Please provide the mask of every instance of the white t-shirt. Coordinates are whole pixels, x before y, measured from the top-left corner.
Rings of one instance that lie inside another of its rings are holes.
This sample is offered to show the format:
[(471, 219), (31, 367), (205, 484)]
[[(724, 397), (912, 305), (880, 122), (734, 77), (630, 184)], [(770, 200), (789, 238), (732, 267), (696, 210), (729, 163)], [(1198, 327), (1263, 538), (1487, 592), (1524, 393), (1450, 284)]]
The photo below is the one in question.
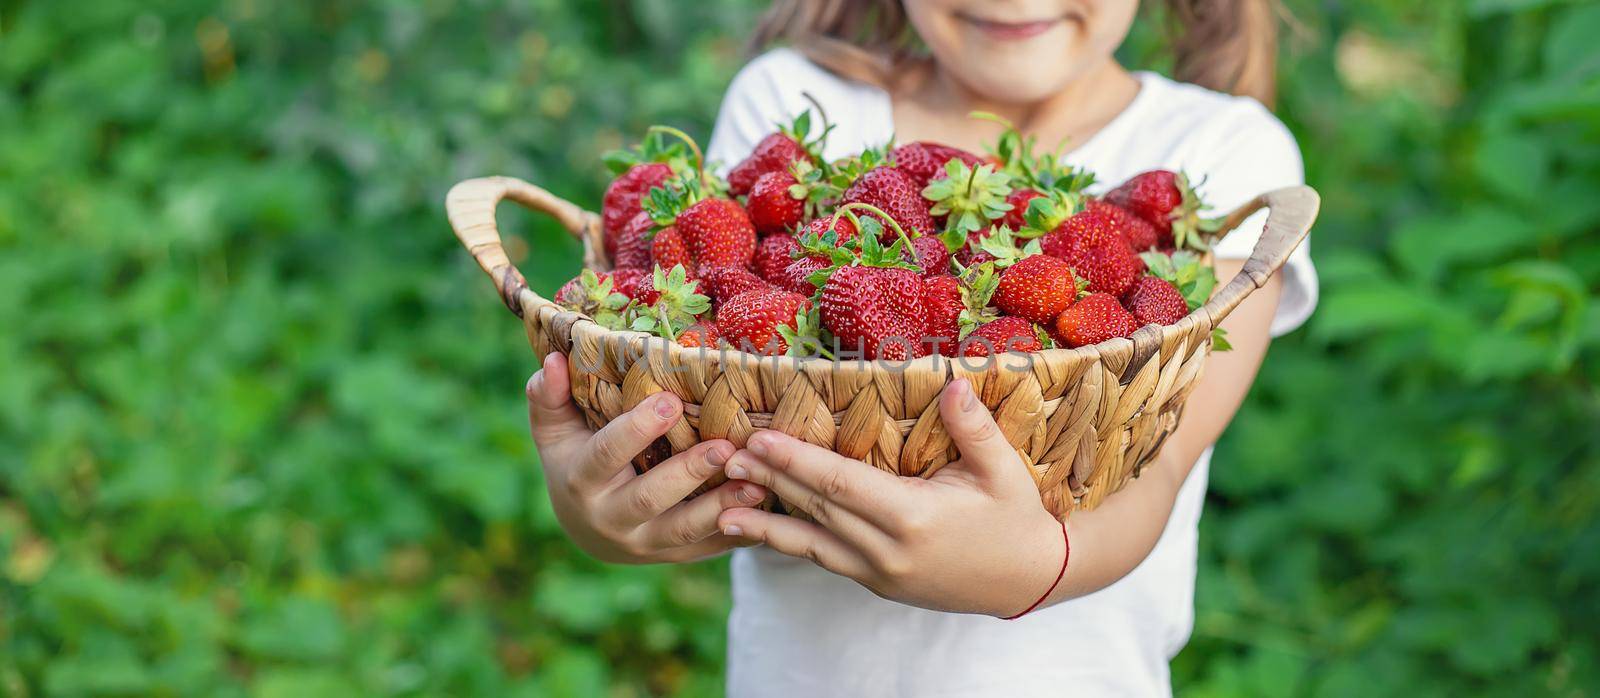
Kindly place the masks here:
[[(1198, 526), (1211, 458), (1207, 449), (1181, 488), (1169, 523), (1149, 557), (1124, 578), (1099, 592), (1036, 611), (1016, 621), (924, 610), (881, 599), (849, 579), (764, 548), (735, 550), (732, 561), (733, 608), (729, 620), (727, 695), (737, 698), (754, 696), (905, 697), (1157, 696), (1171, 693), (1168, 661), (1186, 644), (1192, 628)], [(1265, 191), (1304, 181), (1298, 146), (1288, 131), (1261, 103), (1140, 72), (1141, 90), (1125, 111), (1065, 157), (1069, 163), (1090, 168), (1104, 189), (1151, 168), (1187, 171), (1217, 216)], [(754, 60), (735, 77), (723, 101), (707, 156), (725, 166), (739, 162), (760, 139), (810, 105), (801, 92), (815, 96), (835, 126), (824, 155), (832, 160), (889, 141), (894, 131), (890, 96), (875, 87), (843, 80), (790, 49), (776, 49)], [(1307, 244), (1301, 244), (1283, 271), (1284, 291), (1271, 327), (1274, 337), (1302, 325), (1316, 303), (1317, 283)], [(1218, 257), (1246, 258), (1260, 234), (1264, 214), (1258, 214), (1216, 245)]]

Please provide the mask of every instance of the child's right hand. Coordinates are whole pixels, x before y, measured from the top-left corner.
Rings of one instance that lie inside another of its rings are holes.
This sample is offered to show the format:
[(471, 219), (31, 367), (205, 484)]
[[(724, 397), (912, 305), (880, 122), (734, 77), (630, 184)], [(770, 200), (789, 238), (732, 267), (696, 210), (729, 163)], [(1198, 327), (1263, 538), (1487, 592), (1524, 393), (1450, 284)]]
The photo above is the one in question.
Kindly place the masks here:
[(766, 489), (753, 483), (729, 481), (689, 501), (682, 500), (719, 471), (736, 449), (732, 443), (724, 440), (706, 441), (663, 462), (643, 474), (636, 474), (630, 460), (667, 432), (680, 416), (682, 403), (670, 393), (654, 394), (595, 433), (571, 401), (567, 357), (551, 352), (527, 384), (531, 428), (543, 466), (548, 491), (557, 517), (577, 545), (600, 560), (623, 563), (675, 562), (704, 558), (750, 542), (720, 534), (716, 521), (723, 509), (752, 506), (766, 498)]

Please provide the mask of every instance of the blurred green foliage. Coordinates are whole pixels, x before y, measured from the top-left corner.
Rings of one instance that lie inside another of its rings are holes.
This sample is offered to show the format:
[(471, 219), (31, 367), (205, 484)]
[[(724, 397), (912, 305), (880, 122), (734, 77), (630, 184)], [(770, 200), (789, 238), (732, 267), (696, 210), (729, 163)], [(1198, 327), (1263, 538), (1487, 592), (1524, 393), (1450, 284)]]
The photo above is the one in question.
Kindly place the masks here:
[[(705, 134), (759, 2), (489, 0), (64, 2), (0, 2), (0, 695), (704, 695), (720, 691), (726, 563), (630, 568), (596, 565), (567, 544), (545, 501), (522, 414), (521, 382), (535, 366), (519, 329), (447, 231), (440, 203), (454, 180), (492, 172), (519, 175), (593, 207), (604, 182), (598, 154), (660, 121)], [(1308, 329), (1275, 344), (1250, 403), (1219, 448), (1204, 526), (1195, 636), (1174, 667), (1184, 695), (1594, 695), (1600, 679), (1600, 214), (1600, 6), (1532, 0), (1410, 3), (1292, 3), (1300, 26), (1286, 45), (1280, 111), (1303, 143), (1310, 180), (1326, 197), (1314, 242), (1325, 295)], [(552, 288), (576, 269), (577, 250), (552, 223), (506, 210), (501, 222), (527, 242), (511, 250), (537, 287)], [(1122, 53), (1130, 64), (1160, 67), (1159, 37), (1147, 19)]]

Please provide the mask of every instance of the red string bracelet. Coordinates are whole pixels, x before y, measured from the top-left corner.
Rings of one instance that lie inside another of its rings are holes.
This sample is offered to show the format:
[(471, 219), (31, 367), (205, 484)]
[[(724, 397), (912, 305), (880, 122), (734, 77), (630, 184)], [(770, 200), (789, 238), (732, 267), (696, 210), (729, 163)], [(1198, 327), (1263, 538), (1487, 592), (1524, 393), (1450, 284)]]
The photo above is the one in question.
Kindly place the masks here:
[(1064, 518), (1061, 523), (1065, 551), (1060, 569), (1055, 579), (1047, 590), (1032, 604), (1020, 613), (1001, 619), (1004, 620), (1014, 620), (1031, 612), (1044, 602), (1059, 584), (1064, 575), (1070, 555), (1070, 546)]

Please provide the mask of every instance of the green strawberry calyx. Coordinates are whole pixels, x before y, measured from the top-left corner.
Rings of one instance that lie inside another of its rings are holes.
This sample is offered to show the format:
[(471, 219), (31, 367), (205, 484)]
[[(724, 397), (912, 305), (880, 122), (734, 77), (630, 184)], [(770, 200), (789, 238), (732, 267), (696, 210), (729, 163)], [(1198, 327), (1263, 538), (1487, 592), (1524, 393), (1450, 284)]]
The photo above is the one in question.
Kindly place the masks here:
[(669, 271), (663, 271), (659, 265), (653, 270), (652, 285), (660, 295), (654, 304), (647, 306), (637, 303), (630, 305), (629, 330), (651, 333), (672, 340), (697, 321), (699, 316), (711, 311), (710, 299), (699, 292), (698, 281), (688, 279), (686, 269), (680, 264), (675, 266)]
[(1214, 269), (1197, 253), (1187, 250), (1178, 250), (1169, 255), (1158, 251), (1143, 252), (1139, 256), (1146, 264), (1149, 274), (1166, 281), (1174, 286), (1184, 298), (1191, 312), (1206, 303), (1218, 282)]
[(1004, 216), (1013, 206), (1005, 201), (1012, 190), (1009, 184), (1010, 176), (1003, 172), (997, 172), (992, 165), (985, 164), (974, 168), (958, 158), (952, 158), (945, 164), (946, 178), (932, 180), (921, 192), (924, 198), (934, 202), (929, 212), (935, 216), (946, 216), (946, 233), (954, 235), (940, 238), (952, 252), (959, 249), (966, 235), (979, 230)]

